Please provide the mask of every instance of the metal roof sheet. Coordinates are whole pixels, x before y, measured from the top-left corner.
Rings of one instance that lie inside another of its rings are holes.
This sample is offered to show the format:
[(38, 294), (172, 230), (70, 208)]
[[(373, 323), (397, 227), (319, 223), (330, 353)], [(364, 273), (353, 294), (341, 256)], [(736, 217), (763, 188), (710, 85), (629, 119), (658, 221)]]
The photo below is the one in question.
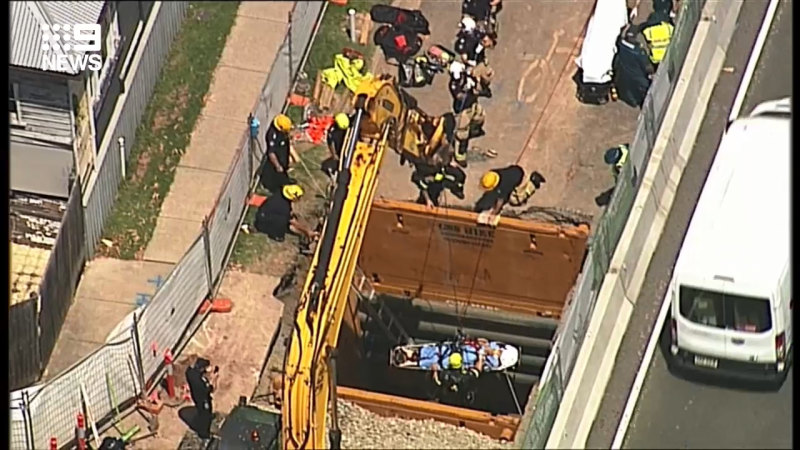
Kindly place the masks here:
[[(90, 23), (98, 23), (106, 1), (10, 1), (11, 21), (11, 46), (10, 65), (19, 66), (41, 70), (43, 51), (41, 47), (43, 40), (42, 26), (83, 24)], [(78, 73), (70, 68), (61, 72), (73, 75)], [(49, 53), (54, 54), (60, 51), (50, 48)], [(72, 50), (70, 54), (78, 54)]]

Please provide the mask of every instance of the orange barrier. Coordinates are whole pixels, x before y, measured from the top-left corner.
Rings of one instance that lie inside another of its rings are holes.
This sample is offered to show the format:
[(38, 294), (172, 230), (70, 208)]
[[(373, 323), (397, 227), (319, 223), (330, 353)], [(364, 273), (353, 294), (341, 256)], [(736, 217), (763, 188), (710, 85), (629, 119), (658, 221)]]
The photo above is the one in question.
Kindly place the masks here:
[(213, 299), (212, 301), (206, 300), (203, 303), (200, 308), (200, 314), (204, 314), (210, 307), (211, 312), (220, 313), (226, 313), (232, 311), (232, 302), (230, 299), (226, 299)]
[(256, 194), (252, 194), (248, 202), (248, 205), (252, 207), (258, 207), (262, 205), (265, 200), (266, 202), (266, 197), (261, 195)]

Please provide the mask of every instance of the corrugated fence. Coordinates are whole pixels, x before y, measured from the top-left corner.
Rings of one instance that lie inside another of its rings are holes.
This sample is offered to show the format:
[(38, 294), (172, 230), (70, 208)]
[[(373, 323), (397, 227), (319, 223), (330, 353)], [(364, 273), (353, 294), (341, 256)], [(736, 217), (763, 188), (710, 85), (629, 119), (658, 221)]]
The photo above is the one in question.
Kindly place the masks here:
[(69, 309), (80, 274), (86, 260), (86, 254), (84, 242), (84, 219), (81, 204), (81, 189), (79, 180), (75, 180), (58, 232), (54, 245), (47, 264), (37, 296), (18, 304), (11, 306), (9, 310), (9, 383), (10, 389), (18, 389), (31, 384), (39, 379), (50, 357)]
[[(34, 449), (49, 448), (49, 439), (56, 438), (60, 448), (74, 441), (75, 418), (85, 402), (101, 426), (116, 422), (116, 410), (129, 406), (138, 396), (155, 385), (162, 372), (164, 350), (178, 351), (189, 337), (187, 331), (196, 317), (200, 306), (218, 287), (245, 212), (255, 173), (261, 158), (260, 144), (266, 127), (262, 127), (256, 139), (249, 139), (249, 118), (243, 118), (242, 145), (234, 160), (214, 209), (208, 213), (203, 231), (173, 270), (131, 327), (63, 373), (43, 385), (12, 393), (10, 448), (15, 449)], [(315, 35), (326, 4), (322, 2), (297, 2), (292, 12), (289, 30), (252, 114), (263, 124), (268, 123), (268, 118), (286, 108), (286, 100)], [(102, 230), (103, 223), (112, 206), (120, 176), (118, 151), (108, 151), (100, 171), (106, 181), (91, 192), (87, 207), (87, 235), (92, 253)], [(131, 82), (123, 113), (119, 117), (114, 136), (103, 145), (115, 145), (118, 135), (131, 140), (146, 103), (142, 97), (149, 98), (158, 72), (145, 71)], [(162, 34), (152, 40), (171, 39), (175, 32), (169, 32), (185, 11), (185, 6), (163, 1), (160, 7), (164, 18), (156, 19), (153, 32)], [(154, 48), (148, 48), (140, 63), (161, 67), (157, 57), (166, 53), (153, 43)], [(153, 344), (160, 350), (154, 355), (150, 349)], [(293, 69), (291, 77), (288, 68), (290, 64)]]
[(629, 163), (625, 165), (618, 178), (613, 196), (591, 238), (589, 252), (573, 292), (573, 296), (557, 333), (557, 337), (548, 361), (549, 370), (545, 371), (538, 388), (532, 395), (536, 396), (535, 401), (528, 403), (533, 412), (526, 415), (526, 420), (521, 425), (515, 442), (522, 448), (544, 448), (554, 422), (566, 386), (570, 379), (589, 321), (599, 289), (630, 212), (638, 188), (662, 121), (703, 9), (706, 0), (683, 1), (674, 33), (667, 55), (659, 66), (639, 116), (635, 136), (630, 147)]

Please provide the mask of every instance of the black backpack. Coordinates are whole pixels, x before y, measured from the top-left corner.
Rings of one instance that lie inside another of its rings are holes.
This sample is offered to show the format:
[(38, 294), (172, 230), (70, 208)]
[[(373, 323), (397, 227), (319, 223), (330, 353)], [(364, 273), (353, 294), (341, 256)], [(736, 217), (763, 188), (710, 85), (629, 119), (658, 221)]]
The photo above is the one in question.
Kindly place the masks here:
[(430, 30), (429, 23), (420, 10), (410, 10), (387, 5), (378, 4), (372, 7), (370, 11), (371, 20), (376, 23), (382, 23), (391, 25), (400, 28), (405, 28), (415, 33), (426, 35), (430, 35)]

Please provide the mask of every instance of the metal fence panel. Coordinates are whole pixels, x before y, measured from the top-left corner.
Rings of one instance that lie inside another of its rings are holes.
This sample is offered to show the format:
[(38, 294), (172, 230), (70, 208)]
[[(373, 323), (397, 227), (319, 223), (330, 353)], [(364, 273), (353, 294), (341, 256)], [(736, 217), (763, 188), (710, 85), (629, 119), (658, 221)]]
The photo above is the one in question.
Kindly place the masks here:
[(118, 148), (118, 138), (124, 137), (127, 157), (136, 140), (136, 132), (154, 89), (172, 42), (180, 28), (188, 6), (188, 2), (158, 2), (151, 12), (154, 16), (151, 32), (147, 41), (139, 44), (143, 48), (141, 57), (130, 70), (132, 79), (126, 91), (117, 102), (123, 102), (117, 120), (112, 116), (108, 131), (102, 140), (102, 144), (98, 149), (99, 154), (105, 154), (85, 208), (87, 228), (86, 239), (89, 255), (93, 256), (102, 233), (104, 225), (114, 206), (121, 178), (121, 157)]
[(211, 256), (212, 280), (216, 281), (221, 274), (227, 250), (230, 245), (239, 225), (239, 220), (246, 207), (252, 174), (250, 166), (249, 147), (249, 138), (237, 155), (223, 190), (218, 200), (209, 225), (209, 240)]
[[(144, 308), (139, 323), (139, 335), (143, 350), (142, 361), (146, 379), (150, 379), (156, 373), (163, 358), (163, 350), (173, 349), (185, 331), (210, 289), (206, 269), (206, 253), (203, 239), (198, 237), (188, 251), (178, 263), (150, 302)], [(155, 356), (149, 350), (154, 343), (158, 350)]]
[[(558, 352), (558, 359), (560, 362), (564, 385), (569, 381), (586, 329), (584, 325), (591, 315), (593, 309), (597, 291), (594, 285), (593, 273), (589, 270), (583, 270), (577, 281), (573, 300), (565, 314), (564, 319), (559, 329), (559, 339), (554, 347), (554, 351)], [(590, 251), (584, 265), (584, 269), (593, 267), (593, 255)]]
[(30, 408), (34, 433), (34, 449), (49, 448), (49, 439), (55, 437), (61, 446), (75, 438), (76, 414), (81, 411), (81, 390), (85, 389), (87, 407), (96, 422), (113, 414), (115, 399), (118, 404), (136, 396), (138, 384), (135, 377), (133, 344), (131, 338), (113, 345), (105, 345), (70, 369), (49, 382), (31, 397)]
[(40, 299), (39, 324), (39, 356), (42, 369), (47, 365), (70, 307), (78, 280), (86, 260), (86, 248), (84, 238), (85, 226), (81, 203), (81, 186), (77, 179), (71, 193), (64, 216), (60, 225), (58, 235), (47, 265), (38, 294)]
[(35, 382), (40, 376), (42, 366), (38, 349), (38, 338), (37, 301), (33, 299), (9, 306), (8, 330), (9, 342), (9, 357), (8, 361), (9, 367), (9, 389), (14, 390), (22, 388)]
[(536, 396), (536, 402), (532, 419), (528, 428), (522, 432), (526, 433), (521, 440), (522, 448), (531, 449), (543, 449), (549, 436), (550, 431), (555, 420), (563, 394), (563, 381), (560, 369), (560, 364), (553, 364), (553, 373), (541, 387)]
[(17, 406), (12, 406), (10, 409), (10, 430), (9, 443), (11, 450), (24, 450), (28, 448), (26, 432), (26, 422), (22, 408)]
[[(254, 115), (262, 125), (259, 133), (258, 142), (264, 142), (268, 120), (283, 110), (285, 106), (287, 96), (291, 89), (294, 81), (293, 77), (299, 72), (303, 64), (320, 17), (326, 7), (327, 2), (318, 2), (298, 1), (293, 8), (291, 18), (290, 33), (284, 40), (273, 63), (270, 73)], [(257, 164), (261, 160), (262, 152), (258, 150), (254, 158)], [(254, 164), (254, 171), (259, 165)]]

